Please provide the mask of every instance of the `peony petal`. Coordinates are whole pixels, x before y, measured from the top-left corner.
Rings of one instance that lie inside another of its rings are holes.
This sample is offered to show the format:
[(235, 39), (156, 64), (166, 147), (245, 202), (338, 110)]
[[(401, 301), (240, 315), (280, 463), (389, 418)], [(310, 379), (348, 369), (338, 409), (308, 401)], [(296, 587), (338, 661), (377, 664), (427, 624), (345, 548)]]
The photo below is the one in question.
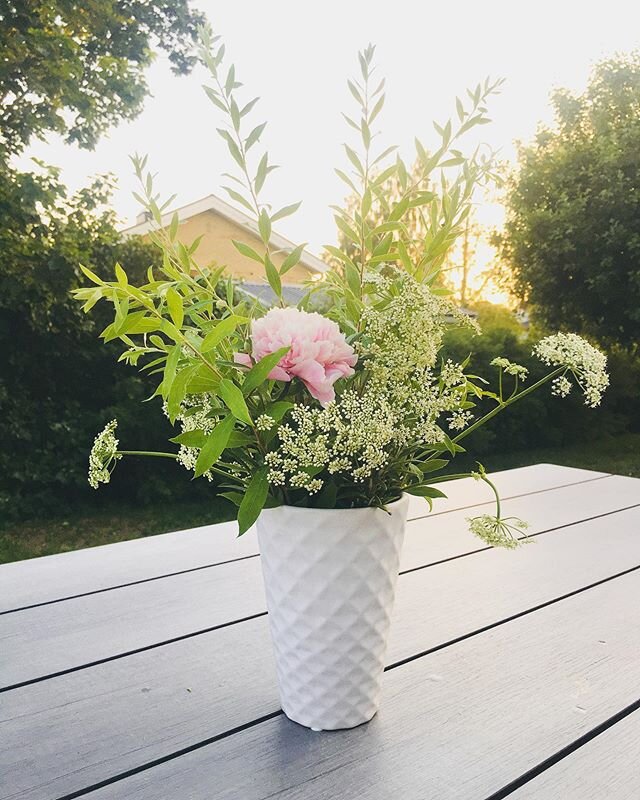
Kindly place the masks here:
[(281, 366), (277, 365), (267, 374), (268, 379), (282, 381), (286, 382), (290, 382), (292, 379), (291, 375), (286, 372)]
[(253, 362), (251, 357), (249, 354), (237, 352), (233, 354), (233, 359), (235, 363), (251, 368), (253, 366)]

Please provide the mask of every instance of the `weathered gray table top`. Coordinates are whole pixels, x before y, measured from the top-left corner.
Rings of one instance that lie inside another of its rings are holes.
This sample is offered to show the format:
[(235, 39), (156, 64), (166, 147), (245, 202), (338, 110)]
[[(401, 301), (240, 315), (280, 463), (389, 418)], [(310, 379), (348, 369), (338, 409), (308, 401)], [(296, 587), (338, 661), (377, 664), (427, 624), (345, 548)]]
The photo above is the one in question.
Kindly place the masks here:
[(235, 525), (224, 524), (0, 566), (0, 798), (117, 800), (318, 799), (513, 800), (640, 799), (640, 480), (550, 465), (540, 465), (496, 474), (506, 513), (528, 519), (535, 543), (513, 552), (490, 550), (467, 532), (465, 518), (492, 508), (484, 486), (467, 479), (447, 485), (448, 497), (429, 515), (423, 501), (412, 502), (399, 579), (381, 712), (370, 724), (350, 731), (316, 734), (288, 721), (279, 710), (255, 534), (235, 539)]

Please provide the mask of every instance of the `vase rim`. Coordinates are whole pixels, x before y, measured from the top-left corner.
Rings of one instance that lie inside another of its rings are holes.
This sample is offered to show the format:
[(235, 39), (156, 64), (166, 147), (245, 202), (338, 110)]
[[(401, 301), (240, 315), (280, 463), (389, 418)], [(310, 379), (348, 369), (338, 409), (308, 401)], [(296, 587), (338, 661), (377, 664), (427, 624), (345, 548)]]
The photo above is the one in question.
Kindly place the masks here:
[[(265, 508), (262, 513), (284, 509), (295, 512), (311, 512), (315, 513), (320, 512), (326, 513), (337, 512), (343, 513), (348, 512), (361, 512), (379, 509), (375, 506), (368, 506), (353, 508), (313, 508), (296, 506), (283, 504), (272, 508)], [(408, 502), (409, 495), (403, 492), (398, 499), (386, 504), (386, 508), (393, 510), (397, 508), (404, 502)]]

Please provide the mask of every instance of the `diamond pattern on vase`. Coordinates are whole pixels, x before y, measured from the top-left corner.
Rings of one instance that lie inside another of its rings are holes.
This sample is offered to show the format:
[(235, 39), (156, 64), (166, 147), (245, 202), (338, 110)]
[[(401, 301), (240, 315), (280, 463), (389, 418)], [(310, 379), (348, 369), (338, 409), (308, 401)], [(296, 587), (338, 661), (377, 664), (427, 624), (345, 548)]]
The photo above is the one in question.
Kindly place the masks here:
[(389, 505), (390, 515), (379, 509), (308, 509), (285, 506), (263, 511), (258, 521), (258, 533), (272, 639), (274, 646), (282, 707), (289, 718), (313, 729), (349, 728), (369, 720), (377, 711), (389, 628), (409, 499), (405, 497)]

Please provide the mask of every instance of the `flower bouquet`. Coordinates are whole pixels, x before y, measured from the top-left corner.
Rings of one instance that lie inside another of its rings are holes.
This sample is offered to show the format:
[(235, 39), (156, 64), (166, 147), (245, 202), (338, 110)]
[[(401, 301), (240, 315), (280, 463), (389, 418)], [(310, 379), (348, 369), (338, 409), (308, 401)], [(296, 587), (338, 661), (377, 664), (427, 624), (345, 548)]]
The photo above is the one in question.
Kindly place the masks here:
[[(254, 214), (261, 247), (233, 242), (240, 254), (261, 264), (278, 304), (270, 309), (236, 291), (220, 266), (203, 267), (194, 258), (197, 242), (189, 246), (177, 240), (178, 216), (163, 226), (163, 212), (171, 201), (160, 204), (144, 157), (132, 159), (142, 188), (138, 197), (158, 227), (151, 237), (158, 247), (158, 260), (142, 286), (131, 285), (123, 267), (115, 265), (115, 280), (108, 282), (83, 269), (93, 286), (75, 291), (87, 312), (99, 299), (113, 303), (115, 320), (101, 333), (105, 341), (120, 339), (124, 345), (121, 359), (156, 376), (165, 414), (178, 428), (170, 453), (120, 450), (114, 419), (96, 439), (89, 460), (89, 481), (94, 487), (107, 482), (118, 460), (128, 455), (171, 457), (198, 478), (214, 481), (219, 491), (236, 505), (240, 535), (257, 523), (283, 709), (290, 718), (315, 729), (351, 727), (371, 718), (376, 710), (409, 494), (428, 502), (444, 496), (437, 484), (465, 476), (444, 470), (463, 448), (461, 442), (484, 423), (545, 383), (564, 396), (577, 384), (589, 406), (597, 406), (608, 383), (605, 356), (574, 333), (557, 333), (538, 342), (534, 352), (549, 368), (546, 376), (528, 386), (526, 369), (499, 356), (490, 363), (497, 373), (496, 385), (466, 371), (469, 365), (439, 358), (445, 332), (452, 326), (476, 326), (452, 301), (439, 280), (444, 258), (462, 231), (477, 187), (495, 179), (493, 155), (478, 149), (466, 156), (460, 148), (466, 132), (488, 121), (486, 101), (501, 85), (485, 81), (456, 103), (456, 121), (435, 126), (441, 141), (433, 152), (416, 140), (417, 180), (392, 147), (378, 147), (375, 127), (384, 103), (384, 82), (376, 79), (372, 45), (359, 54), (360, 78), (348, 83), (358, 110), (345, 118), (359, 145), (344, 145), (350, 171), (336, 171), (356, 199), (334, 213), (345, 246), (327, 247), (334, 265), (296, 307), (285, 307), (281, 282), (300, 259), (304, 244), (284, 253), (272, 246), (272, 225), (295, 211), (299, 203), (275, 210), (261, 196), (273, 163), (257, 146), (266, 123), (248, 124), (257, 99), (242, 99), (234, 65), (225, 66), (225, 44), (202, 29), (200, 55), (212, 79), (204, 90), (225, 120), (218, 132), (225, 141), (236, 171), (227, 175), (229, 198)], [(490, 545), (515, 547), (526, 537), (523, 521), (502, 517), (496, 492), (497, 514), (470, 519), (471, 530)], [(418, 213), (423, 234), (416, 242), (406, 222)], [(486, 398), (494, 404), (489, 412), (475, 419), (476, 401)], [(482, 466), (471, 475), (496, 490)], [(387, 190), (391, 179), (398, 189), (392, 197)]]

